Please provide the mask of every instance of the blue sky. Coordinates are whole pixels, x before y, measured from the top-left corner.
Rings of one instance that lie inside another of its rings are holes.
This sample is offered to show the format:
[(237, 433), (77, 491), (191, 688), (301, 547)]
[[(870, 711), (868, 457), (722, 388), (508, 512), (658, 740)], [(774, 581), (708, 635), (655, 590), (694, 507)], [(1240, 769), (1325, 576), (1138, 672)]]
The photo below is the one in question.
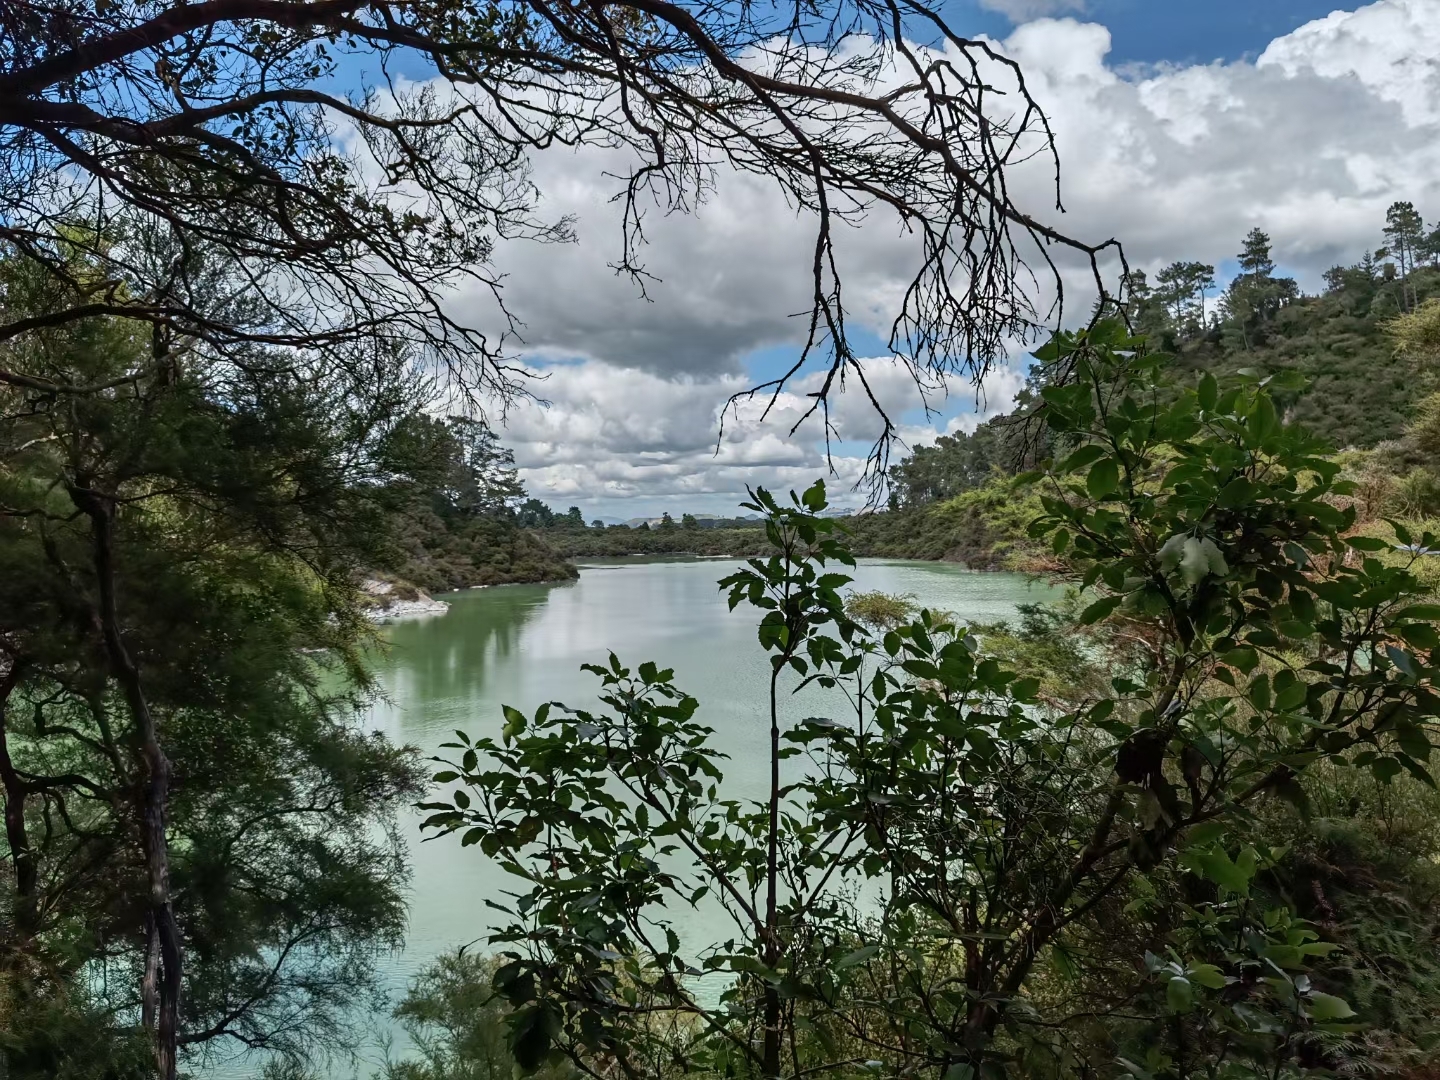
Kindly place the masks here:
[[(1118, 65), (1189, 64), (1254, 58), (1270, 41), (1342, 6), (1335, 0), (1210, 0), (1206, 3), (1186, 3), (1179, 0), (1095, 0), (1066, 4), (1065, 0), (990, 0), (990, 7), (1003, 7), (1009, 4), (1054, 8), (1057, 13), (1103, 24), (1113, 33), (1112, 62)], [(1015, 23), (1001, 11), (989, 10), (978, 0), (941, 0), (939, 10), (957, 33), (1002, 38), (1010, 32)], [(362, 69), (373, 79), (376, 73), (368, 65), (349, 58), (339, 80), (343, 84), (355, 79)], [(411, 78), (427, 78), (433, 73), (426, 66), (407, 65), (407, 56), (392, 71)]]
[[(1113, 35), (1112, 61), (1118, 64), (1187, 64), (1247, 58), (1258, 55), (1271, 40), (1344, 6), (1336, 0), (1210, 0), (1204, 3), (1187, 3), (1180, 0), (1086, 0), (1082, 9), (1063, 12), (1107, 26)], [(958, 32), (1005, 36), (1013, 24), (1004, 14), (983, 8), (978, 0), (950, 0), (941, 9)], [(1005, 6), (1003, 0), (992, 0), (992, 8)], [(1037, 8), (1043, 4), (1031, 2), (1030, 7)]]

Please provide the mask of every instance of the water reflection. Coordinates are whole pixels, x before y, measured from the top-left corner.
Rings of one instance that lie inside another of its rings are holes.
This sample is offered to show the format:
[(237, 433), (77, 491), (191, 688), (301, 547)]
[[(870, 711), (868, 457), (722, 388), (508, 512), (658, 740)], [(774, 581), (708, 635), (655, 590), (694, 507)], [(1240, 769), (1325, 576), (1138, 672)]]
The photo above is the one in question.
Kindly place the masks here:
[(574, 587), (568, 583), (559, 585), (516, 586), (463, 592), (446, 596), (452, 607), (445, 616), (415, 618), (396, 622), (383, 630), (388, 653), (377, 660), (387, 697), (401, 706), (404, 719), (423, 721), (431, 703), (474, 699), (497, 673), (515, 664), (527, 625), (543, 612), (552, 592)]
[[(647, 658), (676, 671), (677, 684), (700, 700), (700, 719), (716, 729), (715, 744), (732, 758), (724, 766), (727, 793), (743, 798), (761, 796), (766, 780), (768, 663), (756, 640), (753, 612), (730, 612), (716, 582), (735, 568), (734, 560), (631, 560), (585, 564), (578, 582), (555, 586), (510, 586), (446, 595), (451, 607), (447, 615), (399, 622), (384, 630), (390, 648), (376, 659), (376, 672), (384, 697), (371, 714), (373, 726), (432, 755), (459, 728), (471, 734), (499, 734), (502, 704), (530, 711), (547, 700), (583, 707), (593, 702), (598, 680), (579, 669), (584, 663), (603, 663), (611, 648), (631, 667)], [(484, 936), (494, 915), (482, 902), (516, 886), (473, 848), (462, 849), (454, 838), (420, 842), (417, 816), (402, 824), (411, 840), (414, 879), (407, 946), (386, 971), (390, 991), (400, 994), (413, 974), (438, 953)], [(855, 588), (910, 594), (934, 609), (953, 611), (966, 621), (990, 622), (1013, 617), (1017, 604), (1046, 598), (1049, 590), (1018, 575), (970, 573), (954, 566), (875, 561), (855, 570)], [(703, 914), (674, 912), (678, 931), (696, 948), (704, 943)], [(818, 704), (810, 698), (786, 707), (815, 714)]]

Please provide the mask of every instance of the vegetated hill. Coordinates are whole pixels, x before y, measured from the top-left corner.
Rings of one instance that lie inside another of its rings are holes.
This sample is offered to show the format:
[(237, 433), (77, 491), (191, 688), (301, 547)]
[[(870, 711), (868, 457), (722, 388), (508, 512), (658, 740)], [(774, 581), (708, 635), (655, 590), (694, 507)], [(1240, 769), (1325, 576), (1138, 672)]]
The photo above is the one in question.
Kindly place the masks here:
[(1289, 420), (1299, 423), (1337, 448), (1367, 448), (1401, 436), (1406, 418), (1425, 391), (1412, 360), (1397, 356), (1384, 326), (1401, 312), (1401, 292), (1408, 292), (1407, 307), (1440, 293), (1440, 271), (1424, 267), (1404, 279), (1370, 276), (1353, 268), (1334, 278), (1336, 287), (1320, 295), (1300, 297), (1279, 307), (1271, 317), (1247, 334), (1235, 325), (1215, 324), (1201, 335), (1176, 340), (1176, 333), (1161, 331), (1161, 346), (1176, 353), (1180, 368), (1196, 373), (1209, 372), (1221, 377), (1249, 367), (1267, 374), (1285, 370), (1297, 371), (1306, 381), (1302, 390), (1278, 395)]
[(687, 527), (676, 525), (634, 528), (621, 525), (600, 528), (557, 524), (538, 533), (553, 549), (567, 558), (576, 559), (638, 555), (754, 556), (768, 551), (764, 530), (751, 523), (737, 526)]
[(524, 528), (511, 518), (500, 515), (481, 515), (465, 520), (448, 520), (428, 508), (418, 507), (410, 513), (400, 531), (397, 556), (385, 570), (432, 593), (486, 585), (532, 583), (572, 580), (578, 575), (574, 566), (545, 538)]
[(405, 481), (394, 484), (389, 492), (392, 505), (387, 559), (374, 570), (432, 592), (486, 585), (571, 580), (577, 570), (547, 542), (526, 528), (513, 504), (526, 495), (515, 468), (512, 452), (502, 446), (494, 432), (482, 421), (464, 417), (436, 418), (417, 414), (403, 431), (403, 452), (410, 467)]
[(1043, 554), (1025, 535), (1025, 528), (1043, 512), (1033, 491), (1017, 488), (1009, 478), (997, 475), (978, 487), (948, 499), (845, 519), (851, 550), (858, 556), (957, 562), (978, 570), (1042, 570), (1045, 564)]
[[(1338, 450), (1367, 451), (1381, 444), (1400, 444), (1436, 379), (1414, 356), (1399, 356), (1389, 330), (1395, 321), (1440, 294), (1440, 229), (1423, 244), (1410, 236), (1405, 257), (1386, 264), (1386, 252), (1367, 253), (1356, 265), (1329, 270), (1323, 294), (1303, 297), (1293, 280), (1275, 276), (1267, 235), (1255, 229), (1245, 241), (1240, 273), (1217, 302), (1205, 303), (1204, 293), (1213, 288), (1214, 267), (1178, 262), (1162, 270), (1153, 286), (1138, 271), (1129, 279), (1129, 318), (1152, 349), (1171, 356), (1181, 386), (1209, 373), (1224, 381), (1247, 370), (1263, 376), (1291, 371), (1302, 377), (1289, 389), (1273, 391), (1287, 421), (1297, 422)], [(1008, 478), (1020, 467), (1020, 447), (1033, 454), (1036, 448), (1015, 437), (1015, 419), (1038, 407), (1050, 372), (1036, 368), (1013, 416), (994, 419), (973, 433), (947, 436), (917, 450), (891, 470), (892, 498), (888, 512), (853, 520), (858, 552), (872, 555), (961, 561), (977, 568), (1039, 568), (1049, 557), (1025, 537), (1025, 527), (1040, 511)], [(1440, 477), (1423, 469), (1406, 475), (1410, 503), (1429, 505), (1429, 488), (1440, 490)]]

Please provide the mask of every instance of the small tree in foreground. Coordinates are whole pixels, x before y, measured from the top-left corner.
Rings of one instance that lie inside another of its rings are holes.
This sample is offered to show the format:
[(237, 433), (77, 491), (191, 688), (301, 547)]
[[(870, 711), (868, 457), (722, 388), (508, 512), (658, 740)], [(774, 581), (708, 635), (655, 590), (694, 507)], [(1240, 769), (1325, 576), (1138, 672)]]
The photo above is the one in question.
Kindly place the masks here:
[[(511, 1047), (524, 1070), (564, 1058), (589, 1075), (644, 1077), (683, 1072), (790, 1078), (813, 1074), (965, 1080), (982, 1075), (1289, 1076), (1324, 1067), (1324, 1039), (1344, 1037), (1353, 1010), (1324, 986), (1325, 941), (1286, 910), (1257, 903), (1251, 884), (1284, 854), (1247, 844), (1243, 824), (1262, 799), (1306, 800), (1307, 770), (1317, 762), (1427, 780), (1439, 611), (1388, 542), (1353, 536), (1336, 468), (1305, 434), (1280, 422), (1264, 381), (1159, 393), (1161, 360), (1114, 322), (1082, 335), (1057, 337), (1040, 358), (1068, 362), (1074, 381), (1045, 391), (1045, 418), (1066, 457), (1027, 481), (1041, 485), (1046, 515), (1034, 524), (1091, 599), (1080, 622), (1120, 621), (1140, 647), (1097, 699), (1062, 712), (1040, 705), (1037, 679), (1004, 669), (969, 632), (925, 612), (888, 630), (866, 631), (843, 608), (846, 554), (818, 484), (786, 506), (760, 490), (748, 508), (764, 514), (773, 552), (722, 581), (732, 605), (755, 608), (769, 665), (768, 783), (758, 799), (731, 794), (697, 703), (653, 664), (595, 666), (602, 708), (507, 710), (500, 738), (462, 739), (436, 782), (456, 785), (426, 825), (463, 836), (525, 883), (490, 940), (505, 954), (493, 988), (511, 1007)], [(731, 926), (706, 948), (681, 941), (675, 913), (704, 905)]]

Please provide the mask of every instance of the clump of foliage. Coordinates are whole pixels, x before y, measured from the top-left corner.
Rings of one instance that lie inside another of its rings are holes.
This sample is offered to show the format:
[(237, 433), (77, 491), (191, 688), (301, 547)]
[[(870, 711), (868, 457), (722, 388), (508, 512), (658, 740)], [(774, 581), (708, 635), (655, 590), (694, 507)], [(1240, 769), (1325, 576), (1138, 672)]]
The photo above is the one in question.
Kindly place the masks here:
[[(491, 986), (500, 961), (493, 957), (462, 949), (439, 957), (416, 977), (393, 1013), (417, 1051), (406, 1060), (388, 1063), (382, 1075), (384, 1080), (511, 1080), (514, 1074), (514, 1058), (507, 1040), (509, 1009)], [(563, 1065), (539, 1070), (543, 1080), (561, 1080), (576, 1073)]]
[[(1165, 361), (1113, 320), (1058, 338), (1043, 353), (1076, 377), (1044, 391), (1044, 419), (1063, 458), (1030, 478), (1043, 512), (1032, 528), (1084, 596), (1079, 623), (1125, 622), (1125, 656), (1084, 700), (1041, 699), (1041, 683), (986, 656), (981, 638), (927, 612), (877, 634), (852, 618), (841, 596), (849, 560), (818, 485), (788, 505), (755, 492), (773, 551), (722, 581), (732, 606), (753, 607), (770, 664), (769, 785), (758, 800), (730, 795), (697, 703), (653, 664), (596, 666), (601, 708), (507, 709), (501, 738), (460, 739), (436, 781), (454, 788), (430, 804), (429, 828), (460, 835), (527, 883), (492, 941), (505, 956), (492, 985), (509, 1007), (510, 1046), (523, 1070), (563, 1061), (590, 1075), (657, 1076), (673, 1070), (761, 1076), (1056, 1076), (1087, 1072), (1145, 1077), (1300, 1076), (1331, 1068), (1359, 1021), (1329, 967), (1338, 945), (1267, 883), (1286, 864), (1283, 849), (1251, 831), (1256, 815), (1278, 805), (1304, 806), (1332, 772), (1428, 782), (1440, 610), (1408, 566), (1377, 557), (1386, 541), (1351, 535), (1350, 487), (1316, 441), (1279, 419), (1270, 383), (1252, 377), (1227, 388), (1209, 376), (1191, 389), (1164, 386)], [(710, 949), (685, 949), (670, 922), (677, 906), (715, 904), (734, 928)], [(780, 709), (787, 695), (805, 697), (809, 708)], [(1400, 543), (1437, 544), (1396, 529)]]
[(876, 591), (861, 593), (851, 593), (844, 598), (844, 609), (847, 617), (871, 631), (886, 632), (908, 623), (920, 612), (920, 605), (912, 595), (898, 596)]
[(408, 417), (402, 436), (411, 455), (423, 464), (392, 489), (391, 545), (379, 565), (403, 580), (433, 592), (489, 585), (571, 580), (577, 575), (573, 566), (543, 538), (525, 527), (517, 506), (526, 496), (511, 453), (484, 421), (456, 415), (442, 421), (419, 413)]

